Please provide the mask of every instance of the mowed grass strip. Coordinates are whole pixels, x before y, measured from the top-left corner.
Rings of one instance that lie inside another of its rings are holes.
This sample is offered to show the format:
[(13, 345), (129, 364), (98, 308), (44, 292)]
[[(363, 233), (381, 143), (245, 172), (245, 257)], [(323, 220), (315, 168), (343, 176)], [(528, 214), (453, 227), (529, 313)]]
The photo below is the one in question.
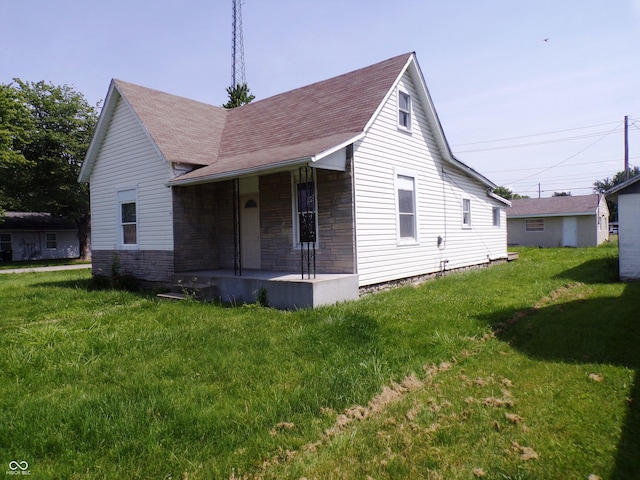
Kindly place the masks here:
[[(591, 474), (609, 479), (637, 472), (638, 392), (631, 387), (639, 366), (637, 316), (640, 298), (636, 286), (616, 283), (616, 249), (612, 246), (594, 249), (523, 249), (519, 261), (372, 295), (355, 302), (310, 311), (282, 312), (250, 305), (233, 309), (194, 302), (159, 302), (152, 296), (115, 291), (91, 291), (88, 271), (0, 276), (3, 297), (0, 318), (0, 466), (24, 459), (39, 478), (364, 478), (585, 478)], [(385, 392), (392, 394), (394, 401), (372, 406)], [(414, 388), (392, 388), (413, 377)], [(335, 429), (348, 412), (355, 418)]]

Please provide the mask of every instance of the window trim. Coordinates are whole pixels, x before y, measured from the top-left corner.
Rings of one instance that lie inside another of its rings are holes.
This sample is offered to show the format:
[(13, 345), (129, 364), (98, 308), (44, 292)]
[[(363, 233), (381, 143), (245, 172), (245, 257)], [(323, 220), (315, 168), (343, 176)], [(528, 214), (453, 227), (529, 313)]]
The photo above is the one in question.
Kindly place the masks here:
[(493, 217), (493, 227), (498, 228), (500, 228), (502, 223), (501, 218), (502, 212), (502, 208), (498, 207), (493, 207), (492, 211)]
[[(462, 200), (462, 228), (468, 229), (472, 228), (472, 217), (471, 202), (471, 198), (465, 196)], [(468, 208), (464, 207), (468, 206)]]
[[(140, 239), (139, 236), (139, 224), (140, 220), (139, 209), (138, 190), (137, 186), (121, 187), (116, 190), (116, 216), (118, 232), (118, 247), (124, 250), (129, 249), (134, 250), (139, 248)], [(123, 222), (122, 213), (122, 206), (131, 203), (135, 204), (135, 222)], [(124, 238), (124, 229), (125, 225), (131, 225), (135, 224), (135, 237), (136, 243), (125, 243)]]
[[(292, 248), (295, 250), (300, 250), (304, 245), (299, 241), (300, 233), (298, 207), (298, 185), (301, 184), (299, 177), (298, 171), (295, 170), (291, 172), (291, 184), (292, 222)], [(312, 247), (319, 248), (320, 233), (319, 230), (318, 199), (317, 190), (317, 182), (316, 169), (312, 168), (311, 182), (313, 183), (314, 192), (314, 206), (315, 228), (316, 235), (315, 242), (308, 242)]]
[[(50, 251), (59, 249), (58, 248), (57, 236), (56, 232), (45, 232), (45, 249)], [(53, 242), (55, 245), (54, 247), (50, 247), (49, 244), (50, 241), (49, 238), (50, 235), (53, 235)]]
[[(415, 245), (419, 244), (419, 227), (417, 206), (418, 202), (417, 176), (415, 172), (396, 168), (394, 171), (394, 191), (395, 201), (396, 225), (397, 245), (401, 246), (408, 245)], [(401, 237), (401, 217), (408, 214), (400, 211), (400, 195), (399, 193), (401, 185), (406, 179), (410, 180), (412, 184), (413, 228), (413, 237)]]
[[(412, 98), (411, 94), (402, 88), (398, 88), (397, 95), (397, 125), (400, 130), (408, 132), (412, 132)], [(405, 109), (401, 108), (401, 98), (406, 97), (407, 101), (407, 108)], [(403, 114), (406, 115), (407, 125), (403, 125), (401, 121)]]

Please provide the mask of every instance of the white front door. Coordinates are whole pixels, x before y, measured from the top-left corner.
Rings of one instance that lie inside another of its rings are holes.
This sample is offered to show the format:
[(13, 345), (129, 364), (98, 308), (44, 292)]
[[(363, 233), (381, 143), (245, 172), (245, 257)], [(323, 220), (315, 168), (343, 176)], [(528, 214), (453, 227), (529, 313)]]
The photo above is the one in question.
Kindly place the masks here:
[(563, 217), (562, 222), (562, 247), (577, 247), (577, 217)]
[(260, 244), (260, 226), (259, 203), (259, 198), (257, 193), (242, 195), (240, 200), (241, 206), (240, 218), (241, 248), (242, 267), (248, 269), (260, 269), (261, 265)]

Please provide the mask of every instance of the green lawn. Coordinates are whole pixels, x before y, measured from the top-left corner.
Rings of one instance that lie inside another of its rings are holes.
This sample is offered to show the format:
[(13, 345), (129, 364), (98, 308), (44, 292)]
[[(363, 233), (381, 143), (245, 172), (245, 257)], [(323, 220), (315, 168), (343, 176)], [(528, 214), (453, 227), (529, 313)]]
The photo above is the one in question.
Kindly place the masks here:
[(615, 244), (595, 249), (522, 249), (516, 262), (449, 276), (422, 284), (368, 296), (359, 301), (311, 311), (283, 312), (251, 305), (232, 309), (194, 302), (162, 302), (150, 295), (91, 290), (89, 271), (0, 275), (0, 473), (27, 461), (33, 478), (157, 478), (161, 479), (264, 478), (330, 478), (537, 479), (640, 478), (640, 284), (618, 284)]
[(66, 265), (85, 264), (91, 263), (90, 260), (86, 261), (72, 258), (73, 259), (56, 259), (36, 260), (26, 261), (0, 262), (0, 270), (27, 268), (41, 267)]

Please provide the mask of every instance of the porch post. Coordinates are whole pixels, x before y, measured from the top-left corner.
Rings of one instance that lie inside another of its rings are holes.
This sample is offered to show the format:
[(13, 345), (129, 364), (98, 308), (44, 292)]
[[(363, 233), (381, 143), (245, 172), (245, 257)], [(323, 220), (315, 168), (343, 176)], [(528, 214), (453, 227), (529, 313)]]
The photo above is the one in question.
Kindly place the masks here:
[(235, 177), (232, 181), (233, 185), (233, 210), (234, 232), (234, 275), (238, 276), (242, 276), (241, 240), (240, 217), (240, 192), (239, 179)]

